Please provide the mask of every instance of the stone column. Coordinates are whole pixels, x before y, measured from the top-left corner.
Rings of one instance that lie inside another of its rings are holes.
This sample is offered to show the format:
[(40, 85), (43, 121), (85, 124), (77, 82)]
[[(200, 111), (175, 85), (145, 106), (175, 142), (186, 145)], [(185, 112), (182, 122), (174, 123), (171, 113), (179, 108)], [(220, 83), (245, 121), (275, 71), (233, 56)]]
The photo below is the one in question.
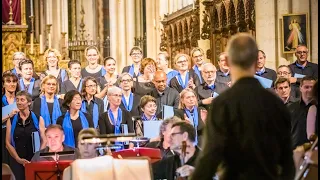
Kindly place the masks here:
[(126, 29), (125, 12), (125, 3), (128, 1), (119, 1), (118, 4), (118, 22), (117, 20), (118, 26), (118, 37), (119, 35), (117, 46), (119, 55), (117, 61), (120, 68), (119, 71), (121, 71), (124, 66), (125, 68), (126, 62), (127, 53), (126, 44), (126, 34), (125, 27)]
[(318, 64), (318, 21), (319, 23), (318, 16), (318, 0), (311, 0), (310, 5), (311, 9), (310, 10), (311, 12), (309, 13), (311, 17), (310, 22), (311, 28), (310, 33), (311, 31), (311, 35), (309, 39), (311, 42), (311, 49), (310, 47), (311, 53), (309, 53), (309, 59), (313, 62)]
[[(125, 8), (126, 6), (126, 24), (126, 51), (122, 51), (122, 55), (127, 58), (125, 58), (125, 65), (127, 65), (132, 64), (130, 55), (129, 54), (130, 49), (134, 46), (134, 38), (136, 33), (135, 32), (135, 28), (136, 24), (135, 19), (135, 2), (131, 0), (128, 1), (124, 1), (126, 2)], [(136, 25), (139, 26), (139, 24)]]
[(143, 32), (142, 25), (141, 15), (142, 11), (142, 4), (141, 0), (135, 0), (135, 16), (136, 30), (135, 37), (139, 37), (142, 36)]
[(118, 57), (117, 53), (118, 45), (118, 33), (117, 21), (118, 17), (117, 10), (117, 0), (109, 0), (109, 17), (113, 17), (111, 18), (110, 19), (110, 56), (116, 59), (116, 67), (118, 72), (122, 70), (123, 69), (119, 69), (120, 65), (120, 61), (121, 61)]

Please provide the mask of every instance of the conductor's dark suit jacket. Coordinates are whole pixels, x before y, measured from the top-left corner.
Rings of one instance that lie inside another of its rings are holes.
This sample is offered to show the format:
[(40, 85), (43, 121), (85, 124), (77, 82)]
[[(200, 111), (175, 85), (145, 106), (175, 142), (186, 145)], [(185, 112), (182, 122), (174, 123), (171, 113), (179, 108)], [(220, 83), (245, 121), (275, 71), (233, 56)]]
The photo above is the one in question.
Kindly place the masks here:
[(209, 113), (204, 132), (203, 147), (203, 151), (196, 163), (196, 167), (191, 180), (211, 180), (217, 171), (217, 167), (221, 165), (223, 173), (221, 179), (243, 180), (248, 179), (270, 180), (279, 179), (293, 179), (295, 175), (295, 168), (293, 160), (293, 154), (291, 142), (290, 123), (290, 113), (282, 101), (272, 93), (262, 87), (258, 80), (252, 77), (246, 77), (238, 80), (232, 87), (221, 94), (212, 103), (213, 108)]

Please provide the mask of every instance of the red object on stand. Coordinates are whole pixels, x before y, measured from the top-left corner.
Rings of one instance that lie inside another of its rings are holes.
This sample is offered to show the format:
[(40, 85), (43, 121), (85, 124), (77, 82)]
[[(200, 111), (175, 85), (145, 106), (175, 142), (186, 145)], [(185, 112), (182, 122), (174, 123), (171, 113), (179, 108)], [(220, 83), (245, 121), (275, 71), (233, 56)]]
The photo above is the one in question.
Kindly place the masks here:
[(25, 172), (26, 180), (57, 180), (62, 179), (64, 169), (68, 167), (74, 161), (59, 161), (58, 163), (54, 161), (47, 161), (45, 162), (38, 162), (25, 164)]
[(151, 159), (151, 163), (157, 162), (157, 161), (161, 160), (161, 154), (160, 149), (151, 148), (147, 148), (139, 147), (141, 148), (126, 149), (115, 152), (112, 152), (112, 156), (115, 158), (120, 158), (118, 157), (119, 155), (123, 158), (136, 157), (148, 157)]

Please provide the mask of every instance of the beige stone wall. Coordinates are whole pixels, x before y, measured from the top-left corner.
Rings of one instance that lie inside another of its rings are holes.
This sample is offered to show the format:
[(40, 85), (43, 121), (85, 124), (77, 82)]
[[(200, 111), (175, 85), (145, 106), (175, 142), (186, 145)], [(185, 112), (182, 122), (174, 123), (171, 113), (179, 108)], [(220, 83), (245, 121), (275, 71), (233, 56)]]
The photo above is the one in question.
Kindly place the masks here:
[(310, 53), (309, 54), (309, 59), (313, 62), (318, 63), (318, 30), (317, 32), (318, 24), (318, 0), (303, 0), (305, 1), (297, 0), (256, 0), (256, 39), (260, 49), (261, 49), (265, 52), (267, 57), (266, 62), (266, 67), (274, 69), (278, 66), (282, 64), (288, 64), (296, 60), (294, 54), (286, 54), (282, 53), (282, 40), (283, 36), (282, 31), (282, 14), (289, 14), (308, 13), (309, 17), (309, 37), (308, 39), (310, 43), (308, 43)]

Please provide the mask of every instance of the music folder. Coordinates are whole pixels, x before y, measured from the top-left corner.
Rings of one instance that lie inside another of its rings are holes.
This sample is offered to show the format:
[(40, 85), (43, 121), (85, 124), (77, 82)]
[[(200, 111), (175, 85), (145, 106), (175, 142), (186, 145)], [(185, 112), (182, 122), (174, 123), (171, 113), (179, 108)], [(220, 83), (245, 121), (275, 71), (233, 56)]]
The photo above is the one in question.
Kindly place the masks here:
[(31, 137), (32, 135), (32, 141), (33, 153), (34, 153), (40, 150), (40, 143), (41, 145), (40, 139), (40, 135), (38, 131), (34, 131), (36, 132), (32, 132)]
[(170, 118), (174, 116), (174, 108), (171, 106), (163, 105), (162, 114), (162, 119), (164, 120), (168, 118)]
[(143, 121), (143, 127), (144, 137), (151, 138), (149, 139), (159, 136), (160, 127), (162, 123), (161, 119), (156, 121)]
[(272, 86), (273, 81), (269, 79), (255, 75), (254, 76), (260, 83), (264, 88), (271, 88)]

